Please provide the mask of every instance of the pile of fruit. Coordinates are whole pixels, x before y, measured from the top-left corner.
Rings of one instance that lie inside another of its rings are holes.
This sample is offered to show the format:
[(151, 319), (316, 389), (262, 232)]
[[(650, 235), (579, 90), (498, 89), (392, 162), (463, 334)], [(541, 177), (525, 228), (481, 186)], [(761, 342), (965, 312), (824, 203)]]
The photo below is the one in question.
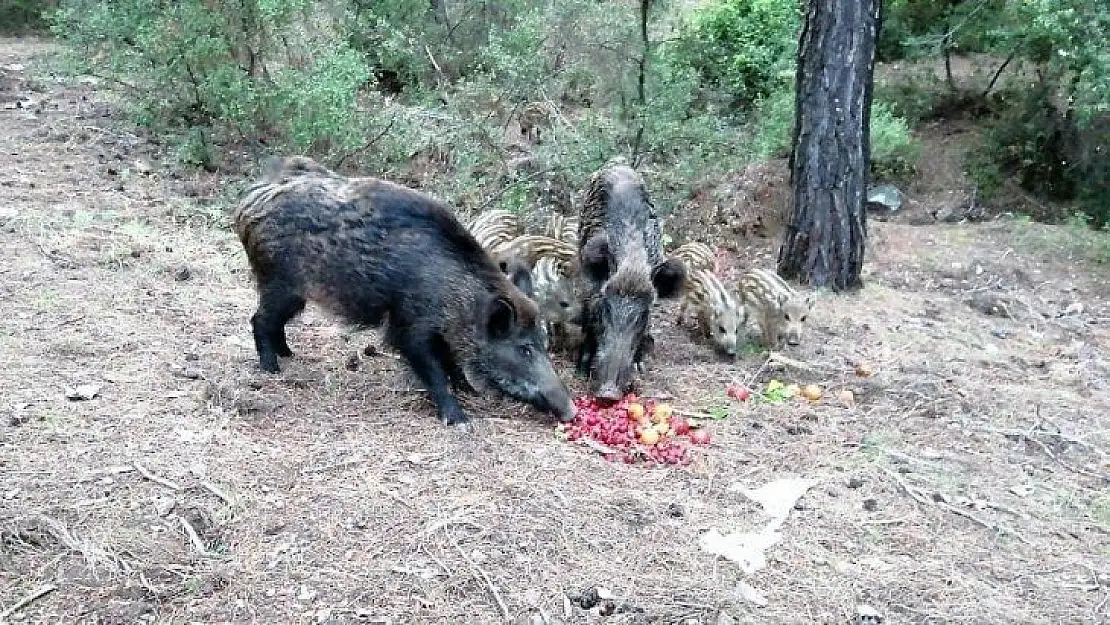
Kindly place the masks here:
[(642, 462), (650, 466), (657, 464), (672, 465), (687, 465), (690, 459), (684, 439), (699, 445), (709, 444), (711, 438), (708, 431), (699, 426), (697, 422), (675, 413), (669, 404), (640, 399), (633, 393), (614, 403), (587, 397), (580, 397), (575, 400), (576, 414), (572, 423), (558, 426), (558, 432), (569, 441), (582, 441), (601, 453), (610, 461), (621, 460), (628, 464)]

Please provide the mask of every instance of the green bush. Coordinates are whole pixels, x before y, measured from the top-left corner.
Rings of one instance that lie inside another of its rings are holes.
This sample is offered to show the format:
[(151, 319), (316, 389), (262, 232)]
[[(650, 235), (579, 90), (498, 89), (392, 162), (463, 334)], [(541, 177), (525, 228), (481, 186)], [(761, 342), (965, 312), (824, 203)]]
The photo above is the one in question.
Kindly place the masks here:
[(0, 0), (0, 33), (14, 34), (31, 31), (39, 31), (48, 29), (48, 23), (46, 17), (56, 4), (56, 0)]
[[(1003, 92), (996, 100), (996, 113), (986, 123), (981, 148), (969, 155), (969, 170), (984, 196), (990, 198), (1006, 177), (1012, 177), (1022, 188), (1038, 197), (1072, 205), (1087, 216), (1092, 226), (1100, 229), (1110, 222), (1110, 159), (1105, 155), (1110, 142), (1110, 114), (1085, 119), (1073, 112), (1061, 109), (1052, 96), (1043, 90), (1026, 90), (1018, 92)], [(1069, 215), (1062, 211), (1054, 215), (1041, 215), (1042, 218), (1066, 219)]]
[(798, 35), (802, 19), (798, 3), (791, 0), (716, 0), (695, 10), (681, 28), (678, 38), (669, 48), (668, 63), (695, 69), (705, 87), (722, 91), (727, 94), (732, 105), (744, 108), (775, 90), (793, 75)]

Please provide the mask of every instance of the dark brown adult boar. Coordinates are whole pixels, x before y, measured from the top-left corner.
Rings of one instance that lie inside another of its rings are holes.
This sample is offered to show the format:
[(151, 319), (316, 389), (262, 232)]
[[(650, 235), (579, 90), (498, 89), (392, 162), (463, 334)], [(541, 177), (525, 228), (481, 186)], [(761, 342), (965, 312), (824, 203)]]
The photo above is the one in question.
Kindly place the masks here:
[(462, 424), (469, 420), (447, 383), (457, 392), (494, 389), (569, 422), (574, 411), (568, 389), (555, 372), (543, 348), (537, 307), (513, 281), (530, 290), (530, 276), (512, 267), (513, 280), (506, 276), (444, 203), (424, 194), (381, 179), (340, 176), (306, 157), (270, 158), (264, 178), (250, 187), (234, 212), (234, 226), (247, 254), (259, 295), (259, 305), (251, 320), (261, 369), (268, 372), (279, 372), (278, 357), (293, 356), (285, 337), (285, 325), (311, 300), (349, 322), (372, 326), (386, 325), (386, 340), (403, 356), (426, 387), (444, 424)]
[(604, 399), (618, 399), (630, 389), (634, 380), (634, 369), (641, 369), (644, 356), (653, 349), (654, 341), (650, 329), (650, 311), (658, 298), (676, 298), (682, 294), (686, 271), (681, 260), (663, 257), (659, 224), (642, 178), (634, 169), (621, 165), (613, 165), (596, 172), (587, 183), (579, 225), (579, 255), (584, 339), (577, 365), (578, 375), (589, 376), (592, 368), (591, 393)]

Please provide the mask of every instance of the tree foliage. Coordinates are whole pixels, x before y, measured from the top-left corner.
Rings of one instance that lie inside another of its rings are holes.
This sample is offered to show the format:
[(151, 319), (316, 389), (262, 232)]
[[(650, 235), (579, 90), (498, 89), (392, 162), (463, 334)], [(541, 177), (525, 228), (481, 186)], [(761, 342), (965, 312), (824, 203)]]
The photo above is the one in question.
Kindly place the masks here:
[[(795, 55), (801, 22), (797, 0), (651, 0), (646, 43), (640, 30), (640, 3), (583, 0), (181, 0), (0, 0), (0, 11), (19, 6), (49, 18), (55, 33), (69, 44), (73, 69), (95, 75), (117, 88), (138, 122), (174, 147), (181, 160), (211, 168), (241, 163), (243, 153), (298, 151), (368, 173), (387, 174), (432, 187), (465, 207), (516, 198), (521, 207), (540, 202), (555, 178), (567, 187), (616, 154), (652, 168), (668, 206), (708, 179), (755, 159), (784, 154), (792, 128)], [(924, 94), (920, 85), (877, 92), (871, 137), (873, 174), (897, 177), (911, 173), (916, 152), (909, 122), (971, 93), (992, 111), (987, 144), (973, 164), (982, 178), (1060, 179), (1043, 192), (1093, 209), (1106, 191), (1105, 141), (1099, 134), (1110, 104), (1110, 60), (1106, 40), (1110, 11), (1101, 0), (887, 0), (879, 56), (885, 60), (907, 60), (982, 53), (1004, 70), (992, 88), (954, 80), (959, 96)], [(518, 112), (529, 102), (547, 102), (557, 111), (538, 145), (526, 147), (536, 159), (531, 173), (507, 169), (520, 150), (505, 139)], [(425, 176), (415, 170), (434, 161), (442, 176)], [(1051, 124), (1033, 114), (1051, 108)], [(1020, 69), (1021, 88), (1010, 82)], [(1054, 162), (1069, 164), (1048, 174)], [(1045, 147), (1066, 146), (1059, 154)]]

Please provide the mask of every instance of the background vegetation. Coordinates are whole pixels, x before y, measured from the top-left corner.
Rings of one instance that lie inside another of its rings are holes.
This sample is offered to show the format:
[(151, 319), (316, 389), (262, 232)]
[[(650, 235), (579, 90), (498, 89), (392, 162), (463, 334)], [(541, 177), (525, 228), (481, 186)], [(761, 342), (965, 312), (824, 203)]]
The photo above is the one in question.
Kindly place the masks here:
[[(70, 46), (69, 70), (92, 74), (116, 86), (136, 121), (169, 145), (181, 161), (210, 169), (240, 167), (249, 155), (294, 151), (319, 157), (332, 166), (387, 176), (423, 186), (470, 210), (494, 203), (514, 210), (567, 201), (568, 191), (579, 187), (585, 175), (616, 155), (652, 169), (663, 210), (698, 187), (754, 161), (785, 156), (789, 150), (800, 4), (791, 0), (528, 1), (524, 0), (63, 0), (55, 2), (0, 1), (0, 14), (8, 27), (45, 23)], [(967, 119), (980, 130), (982, 139), (965, 157), (981, 198), (988, 200), (1009, 182), (1060, 209), (1037, 217), (1063, 220), (1078, 214), (1100, 228), (1110, 222), (1110, 43), (1110, 9), (1103, 0), (887, 0), (879, 51), (881, 62), (909, 68), (943, 64), (944, 72), (906, 70), (876, 87), (872, 126), (872, 170), (878, 179), (903, 180), (913, 176), (919, 153), (915, 131), (938, 119)], [(521, 141), (512, 120), (528, 102), (545, 102), (553, 118), (536, 145)], [(952, 72), (953, 60), (968, 57), (987, 69), (978, 80), (965, 80)]]

